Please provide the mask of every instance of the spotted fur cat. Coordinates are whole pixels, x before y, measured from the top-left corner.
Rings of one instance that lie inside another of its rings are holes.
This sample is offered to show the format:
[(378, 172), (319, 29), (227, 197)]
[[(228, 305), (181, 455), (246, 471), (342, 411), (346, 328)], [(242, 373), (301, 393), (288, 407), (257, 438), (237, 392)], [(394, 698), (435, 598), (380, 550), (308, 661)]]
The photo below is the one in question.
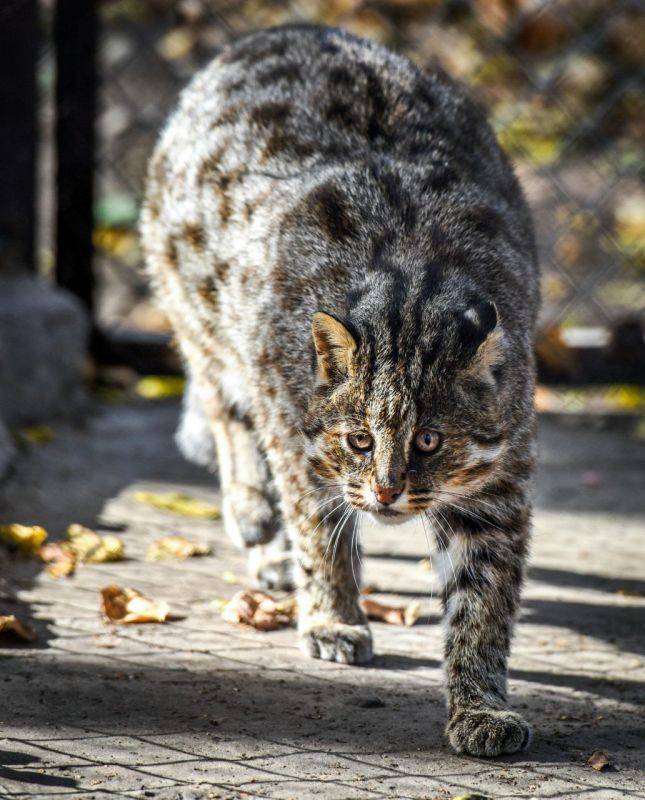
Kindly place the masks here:
[(251, 547), (256, 571), (279, 582), (285, 530), (293, 546), (300, 597), (299, 635), (303, 651), (311, 656), (348, 663), (368, 662), (373, 651), (370, 631), (360, 605), (351, 533), (363, 514), (393, 524), (421, 514), (432, 525), (445, 571), (445, 648), (450, 742), (457, 751), (484, 757), (516, 751), (527, 745), (530, 727), (506, 705), (506, 665), (513, 622), (517, 611), (530, 522), (529, 488), (533, 466), (533, 335), (538, 299), (538, 280), (531, 222), (520, 188), (481, 111), (442, 71), (421, 72), (409, 61), (376, 44), (333, 29), (295, 26), (254, 33), (225, 48), (184, 92), (151, 160), (141, 228), (149, 272), (158, 299), (172, 322), (190, 380), (181, 440), (203, 462), (211, 461), (210, 442), (216, 443), (226, 529), (238, 543)]

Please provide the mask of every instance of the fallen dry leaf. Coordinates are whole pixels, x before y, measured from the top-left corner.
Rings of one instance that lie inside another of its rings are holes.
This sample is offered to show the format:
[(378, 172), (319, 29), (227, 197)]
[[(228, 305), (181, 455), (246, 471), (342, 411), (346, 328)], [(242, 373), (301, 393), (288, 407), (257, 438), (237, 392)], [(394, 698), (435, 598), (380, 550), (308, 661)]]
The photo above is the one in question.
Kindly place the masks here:
[(103, 563), (124, 560), (124, 544), (118, 537), (110, 534), (102, 536), (91, 529), (78, 524), (73, 524), (68, 527), (67, 536), (69, 541), (67, 546), (74, 554), (79, 561), (85, 563)]
[(37, 526), (27, 526), (15, 523), (7, 525), (0, 526), (0, 538), (9, 544), (18, 548), (25, 554), (32, 554), (36, 553), (46, 539), (48, 535), (44, 528)]
[(183, 537), (178, 535), (169, 535), (152, 543), (148, 549), (147, 560), (152, 561), (157, 561), (167, 559), (177, 559), (182, 560), (192, 557), (208, 555), (212, 552), (209, 545), (198, 543), (194, 543)]
[(57, 578), (74, 574), (76, 568), (77, 558), (75, 554), (66, 543), (60, 543), (56, 542), (46, 544), (40, 547), (38, 553), (43, 562), (48, 563), (47, 572), (53, 577)]
[(411, 603), (404, 607), (395, 607), (384, 604), (369, 598), (364, 597), (361, 601), (362, 607), (368, 618), (385, 622), (390, 624), (401, 625), (411, 627), (418, 619), (420, 615), (420, 602), (415, 602)]
[(295, 606), (285, 609), (285, 603), (281, 604), (272, 597), (264, 592), (247, 590), (238, 592), (226, 605), (222, 611), (222, 618), (232, 624), (245, 624), (261, 631), (271, 631), (290, 625), (295, 615)]
[(603, 751), (597, 750), (591, 754), (586, 763), (595, 770), (600, 772), (614, 769), (613, 765), (606, 754)]
[(637, 589), (631, 588), (620, 588), (616, 590), (616, 594), (623, 596), (630, 597), (645, 597), (645, 592)]
[(111, 585), (101, 590), (102, 610), (107, 620), (116, 624), (146, 623), (153, 622), (162, 623), (166, 621), (169, 614), (169, 605), (164, 601), (156, 601), (143, 595), (134, 589)]
[(279, 612), (284, 613), (290, 616), (292, 620), (296, 620), (298, 613), (298, 608), (297, 597), (295, 595), (276, 602), (276, 608)]
[(173, 493), (159, 494), (147, 491), (139, 491), (134, 494), (135, 499), (139, 502), (147, 504), (159, 509), (169, 511), (186, 516), (207, 519), (217, 519), (220, 515), (220, 511), (218, 507), (213, 505), (181, 493)]
[[(288, 625), (298, 617), (297, 597), (293, 596), (280, 601), (261, 591), (241, 590), (228, 603), (218, 600), (212, 604), (215, 609), (220, 608), (224, 620), (233, 624), (246, 624), (263, 631), (274, 630)], [(419, 618), (422, 605), (418, 602), (413, 602), (403, 607), (390, 606), (376, 601), (368, 597), (363, 596), (361, 601), (363, 609), (369, 618), (411, 628)], [(232, 582), (233, 574), (224, 573), (225, 580), (229, 578), (228, 582)], [(368, 586), (363, 594), (369, 594), (375, 588)]]
[(21, 429), (18, 434), (19, 438), (23, 441), (30, 444), (45, 444), (54, 440), (55, 435), (51, 428), (46, 425), (37, 425)]
[(493, 800), (488, 796), (476, 793), (469, 793), (453, 797), (452, 800)]
[(32, 642), (37, 639), (35, 632), (30, 628), (22, 623), (13, 615), (0, 615), (0, 634), (11, 634), (25, 641)]

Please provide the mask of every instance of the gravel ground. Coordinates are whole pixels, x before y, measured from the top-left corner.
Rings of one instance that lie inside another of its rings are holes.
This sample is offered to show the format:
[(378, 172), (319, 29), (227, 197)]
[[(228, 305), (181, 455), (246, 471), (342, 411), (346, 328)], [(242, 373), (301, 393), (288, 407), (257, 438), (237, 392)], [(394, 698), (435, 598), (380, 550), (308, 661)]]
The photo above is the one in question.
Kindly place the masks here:
[[(365, 529), (366, 581), (377, 586), (379, 599), (397, 604), (421, 600), (423, 615), (412, 629), (374, 623), (376, 658), (371, 667), (357, 668), (304, 659), (297, 650), (294, 629), (263, 633), (227, 626), (213, 608), (213, 600), (229, 597), (245, 583), (244, 557), (227, 542), (219, 524), (184, 518), (136, 503), (131, 496), (136, 489), (180, 490), (218, 502), (213, 478), (181, 460), (170, 437), (179, 411), (174, 402), (102, 406), (80, 427), (56, 427), (55, 441), (25, 450), (0, 497), (0, 521), (43, 524), (55, 538), (73, 521), (122, 535), (129, 559), (120, 563), (81, 567), (72, 579), (53, 580), (34, 563), (0, 554), (0, 613), (15, 613), (37, 628), (37, 644), (0, 648), (0, 797), (277, 798), (451, 798), (473, 792), (493, 798), (645, 798), (642, 700), (645, 670), (644, 448), (628, 427), (542, 419), (541, 458), (531, 567), (511, 660), (511, 699), (534, 725), (534, 745), (522, 756), (487, 761), (454, 756), (443, 738), (445, 715), (441, 684), (440, 603), (430, 595), (432, 576), (418, 563), (428, 552), (421, 527)], [(110, 583), (129, 585), (166, 600), (182, 618), (167, 624), (109, 629), (98, 614), (98, 589)], [(213, 545), (212, 557), (141, 565), (148, 543), (166, 532), (179, 532)], [(585, 764), (593, 750), (604, 751), (615, 768), (600, 773)], [(239, 578), (239, 586), (224, 580), (226, 570)]]

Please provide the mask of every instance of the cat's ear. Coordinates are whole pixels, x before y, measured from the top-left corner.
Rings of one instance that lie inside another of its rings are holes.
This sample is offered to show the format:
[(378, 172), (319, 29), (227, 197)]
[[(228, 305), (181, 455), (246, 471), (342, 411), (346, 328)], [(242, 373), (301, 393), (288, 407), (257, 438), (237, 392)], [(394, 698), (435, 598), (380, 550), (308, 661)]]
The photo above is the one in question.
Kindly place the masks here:
[(459, 336), (469, 362), (469, 369), (485, 374), (490, 373), (493, 369), (503, 358), (503, 349), (502, 345), (503, 337), (496, 306), (493, 302), (485, 299), (476, 299), (460, 314)]
[(313, 315), (312, 324), (312, 333), (317, 358), (318, 378), (320, 383), (329, 383), (343, 380), (352, 374), (357, 342), (350, 330), (340, 321), (330, 314), (323, 312), (317, 312)]

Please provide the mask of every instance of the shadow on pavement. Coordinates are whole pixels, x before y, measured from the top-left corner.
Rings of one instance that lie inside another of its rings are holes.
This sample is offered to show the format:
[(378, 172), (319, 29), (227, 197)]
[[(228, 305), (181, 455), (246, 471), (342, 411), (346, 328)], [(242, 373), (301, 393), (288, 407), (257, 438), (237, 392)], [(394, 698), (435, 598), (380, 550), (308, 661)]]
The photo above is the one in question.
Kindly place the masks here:
[[(360, 755), (407, 751), (414, 749), (447, 752), (443, 731), (445, 716), (443, 692), (437, 684), (420, 681), (401, 683), (393, 682), (386, 671), (437, 668), (438, 661), (391, 654), (380, 654), (371, 669), (347, 668), (333, 672), (333, 685), (329, 676), (302, 672), (311, 663), (294, 657), (293, 670), (217, 669), (216, 657), (211, 671), (194, 672), (183, 668), (147, 667), (115, 658), (112, 666), (87, 660), (80, 664), (57, 660), (56, 664), (5, 660), (5, 674), (12, 676), (11, 698), (4, 711), (5, 722), (15, 721), (39, 729), (39, 740), (52, 745), (61, 726), (113, 737), (173, 736), (181, 732), (190, 736), (199, 750), (212, 748), (213, 759), (229, 741), (253, 739), (260, 753), (264, 742), (276, 742), (308, 750), (319, 748), (324, 752)], [(612, 713), (604, 719), (600, 728), (591, 723), (596, 710), (587, 698), (521, 693), (515, 689), (511, 698), (536, 728), (535, 745), (521, 760), (531, 762), (564, 762), (572, 760), (572, 751), (592, 751), (602, 741), (629, 747), (639, 742), (643, 725), (634, 713)], [(511, 677), (531, 683), (604, 693), (600, 683), (586, 678), (519, 670)], [(574, 743), (553, 739), (548, 731), (563, 714), (578, 721)], [(17, 685), (28, 673), (31, 686), (49, 687), (45, 704), (39, 701), (37, 692), (20, 690)], [(74, 782), (29, 772), (35, 782), (69, 786)], [(361, 707), (360, 697), (376, 693), (385, 702), (383, 707)], [(30, 762), (11, 752), (5, 762), (5, 774), (10, 766)], [(125, 667), (128, 679), (115, 679)]]

